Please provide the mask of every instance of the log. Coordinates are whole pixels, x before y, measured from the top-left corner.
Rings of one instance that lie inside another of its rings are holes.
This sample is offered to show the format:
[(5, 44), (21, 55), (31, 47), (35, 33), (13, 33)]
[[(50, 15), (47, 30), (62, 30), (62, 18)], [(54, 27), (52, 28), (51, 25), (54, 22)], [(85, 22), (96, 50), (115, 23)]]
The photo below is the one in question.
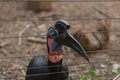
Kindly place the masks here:
[(44, 1), (46, 2), (38, 1), (29, 1), (28, 4), (28, 9), (32, 10), (36, 12), (44, 11), (48, 11), (52, 9), (52, 4), (53, 6), (52, 2), (50, 2)]

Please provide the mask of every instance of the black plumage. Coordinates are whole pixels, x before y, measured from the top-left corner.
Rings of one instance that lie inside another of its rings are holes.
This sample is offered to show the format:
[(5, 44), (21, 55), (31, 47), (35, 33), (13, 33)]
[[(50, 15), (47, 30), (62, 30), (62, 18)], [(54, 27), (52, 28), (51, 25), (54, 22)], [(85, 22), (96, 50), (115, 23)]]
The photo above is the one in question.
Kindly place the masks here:
[(47, 57), (34, 57), (30, 63), (27, 69), (26, 75), (27, 73), (26, 78), (26, 80), (64, 80), (68, 79), (68, 67), (63, 61), (62, 59), (59, 63), (51, 63), (48, 59)]

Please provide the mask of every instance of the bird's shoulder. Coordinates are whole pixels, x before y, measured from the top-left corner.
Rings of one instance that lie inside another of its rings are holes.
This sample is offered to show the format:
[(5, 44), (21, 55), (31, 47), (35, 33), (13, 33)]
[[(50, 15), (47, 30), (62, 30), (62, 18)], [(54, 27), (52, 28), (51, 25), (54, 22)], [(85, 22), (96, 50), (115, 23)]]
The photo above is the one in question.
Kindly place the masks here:
[(48, 61), (47, 57), (42, 56), (38, 56), (36, 57), (35, 57), (31, 60), (30, 65), (30, 66), (35, 67), (40, 67), (47, 66)]

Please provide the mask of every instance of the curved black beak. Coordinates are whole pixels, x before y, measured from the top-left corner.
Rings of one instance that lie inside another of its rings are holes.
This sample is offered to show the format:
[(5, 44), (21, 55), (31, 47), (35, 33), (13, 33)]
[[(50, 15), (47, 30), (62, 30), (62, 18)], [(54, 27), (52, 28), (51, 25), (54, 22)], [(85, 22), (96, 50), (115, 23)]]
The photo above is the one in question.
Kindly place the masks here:
[(78, 52), (89, 62), (90, 62), (90, 61), (87, 54), (85, 50), (82, 46), (71, 34), (67, 33), (67, 31), (64, 33), (59, 35), (59, 37), (55, 40), (60, 44), (62, 44), (67, 46), (70, 47)]

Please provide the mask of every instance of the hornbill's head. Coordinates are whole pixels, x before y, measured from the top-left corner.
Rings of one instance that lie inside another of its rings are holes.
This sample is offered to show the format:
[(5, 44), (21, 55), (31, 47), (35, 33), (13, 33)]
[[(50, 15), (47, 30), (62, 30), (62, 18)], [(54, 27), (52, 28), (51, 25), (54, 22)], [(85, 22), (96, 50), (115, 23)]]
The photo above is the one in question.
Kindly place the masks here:
[(69, 23), (64, 20), (58, 20), (55, 24), (55, 25), (49, 28), (47, 36), (48, 53), (50, 54), (48, 57), (49, 60), (53, 63), (59, 62), (62, 58), (63, 57), (62, 53), (63, 53), (62, 49), (62, 45), (66, 45), (66, 46), (70, 47), (79, 53), (89, 62), (89, 60), (88, 56), (86, 52), (82, 46), (72, 35), (67, 32), (67, 31), (70, 27)]

